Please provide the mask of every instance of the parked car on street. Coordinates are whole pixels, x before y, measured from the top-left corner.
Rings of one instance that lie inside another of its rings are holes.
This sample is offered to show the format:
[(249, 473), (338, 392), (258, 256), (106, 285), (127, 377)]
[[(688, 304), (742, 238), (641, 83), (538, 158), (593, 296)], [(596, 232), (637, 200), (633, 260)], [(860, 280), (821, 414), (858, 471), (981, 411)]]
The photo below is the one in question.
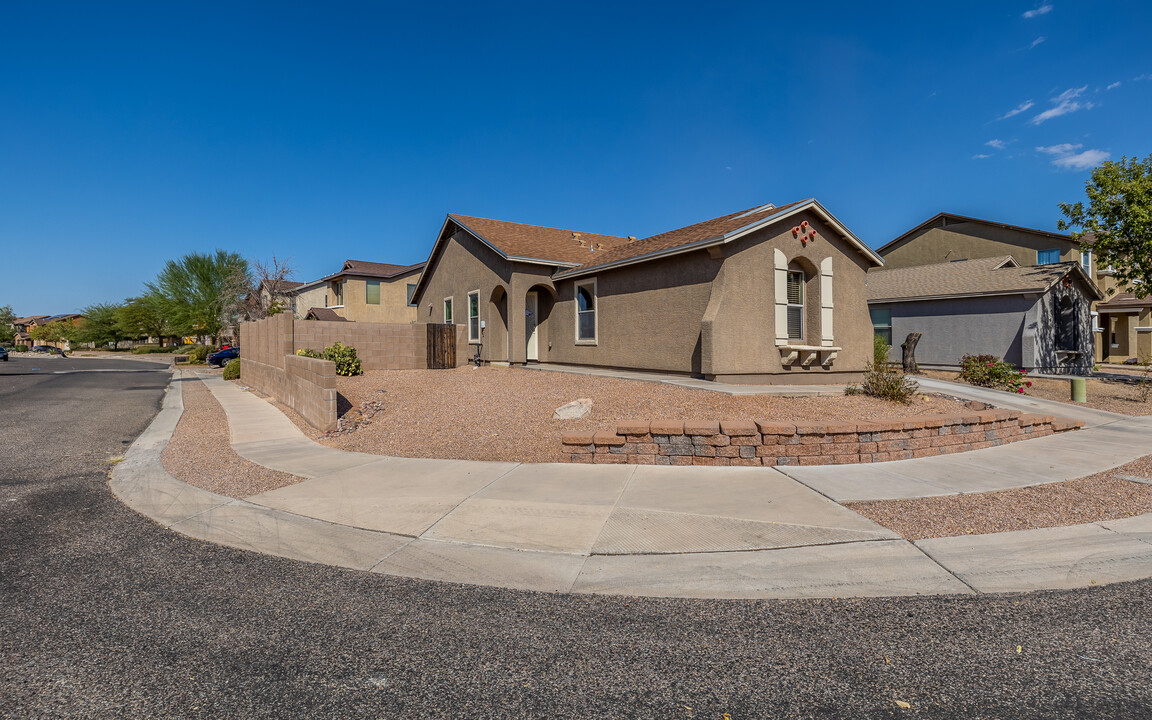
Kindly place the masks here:
[(239, 348), (231, 346), (208, 355), (207, 360), (208, 364), (212, 366), (221, 367), (230, 360), (240, 356)]
[(0, 361), (9, 361), (9, 354), (7, 349), (0, 347)]
[(64, 355), (64, 352), (59, 348), (47, 345), (36, 345), (31, 348), (29, 352), (38, 353), (57, 354)]

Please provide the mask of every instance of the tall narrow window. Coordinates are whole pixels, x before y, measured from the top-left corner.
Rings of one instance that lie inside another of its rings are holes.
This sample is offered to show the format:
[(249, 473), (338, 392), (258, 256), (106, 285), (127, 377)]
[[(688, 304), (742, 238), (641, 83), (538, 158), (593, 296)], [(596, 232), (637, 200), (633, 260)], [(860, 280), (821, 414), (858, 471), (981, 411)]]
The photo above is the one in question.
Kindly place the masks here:
[(804, 273), (800, 271), (788, 271), (787, 284), (787, 327), (789, 340), (804, 340)]
[(380, 305), (380, 281), (376, 280), (370, 280), (366, 282), (366, 288), (365, 303), (371, 305)]
[(1092, 250), (1081, 251), (1081, 263), (1083, 270), (1091, 276), (1092, 270)]
[(444, 324), (454, 324), (453, 315), (453, 298), (444, 298)]
[(888, 346), (892, 346), (892, 324), (891, 309), (870, 309), (870, 315), (874, 330), (874, 335), (883, 338)]
[(479, 297), (479, 291), (468, 292), (469, 342), (479, 342), (480, 338)]
[(414, 307), (413, 298), (417, 285), (413, 283), (409, 283), (407, 286), (407, 307)]
[(576, 284), (576, 305), (577, 325), (576, 342), (581, 343), (595, 343), (597, 339), (596, 296), (596, 284), (594, 280)]

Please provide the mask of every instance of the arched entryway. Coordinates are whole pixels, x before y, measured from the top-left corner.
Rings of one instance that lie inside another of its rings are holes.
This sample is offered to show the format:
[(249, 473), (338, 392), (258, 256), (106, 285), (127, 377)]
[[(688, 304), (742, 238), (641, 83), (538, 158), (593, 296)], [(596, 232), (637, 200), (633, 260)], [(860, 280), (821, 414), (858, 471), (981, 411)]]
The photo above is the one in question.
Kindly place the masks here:
[(488, 318), (489, 318), (485, 332), (486, 356), (489, 362), (509, 362), (508, 325), (508, 296), (505, 288), (498, 284), (493, 290), (489, 299)]
[(547, 361), (549, 348), (548, 321), (557, 298), (555, 291), (552, 287), (544, 285), (534, 285), (526, 292), (525, 299), (524, 343), (525, 351), (524, 355), (526, 362), (540, 362)]

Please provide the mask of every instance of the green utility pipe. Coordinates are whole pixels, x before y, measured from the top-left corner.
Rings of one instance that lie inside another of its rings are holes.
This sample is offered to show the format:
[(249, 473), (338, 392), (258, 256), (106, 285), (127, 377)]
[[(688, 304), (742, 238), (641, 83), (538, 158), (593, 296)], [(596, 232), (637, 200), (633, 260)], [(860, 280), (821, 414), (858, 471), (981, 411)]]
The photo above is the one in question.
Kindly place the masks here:
[(1086, 385), (1086, 379), (1081, 377), (1074, 377), (1070, 379), (1071, 393), (1071, 400), (1075, 402), (1086, 402), (1087, 398)]

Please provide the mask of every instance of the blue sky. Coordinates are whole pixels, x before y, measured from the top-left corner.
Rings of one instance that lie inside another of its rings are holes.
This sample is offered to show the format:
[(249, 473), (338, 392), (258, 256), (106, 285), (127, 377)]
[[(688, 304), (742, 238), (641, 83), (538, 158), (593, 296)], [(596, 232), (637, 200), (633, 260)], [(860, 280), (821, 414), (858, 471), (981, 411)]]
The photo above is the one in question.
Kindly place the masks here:
[(169, 258), (223, 247), (253, 259), (290, 258), (299, 281), (336, 271), (345, 258), (407, 264), (424, 260), (448, 211), (606, 234), (646, 236), (751, 206), (816, 197), (869, 245), (878, 246), (941, 210), (1055, 231), (1059, 202), (1081, 200), (1088, 169), (1101, 160), (1152, 154), (1152, 43), (1152, 9), (1146, 2), (792, 3), (471, 3), (10, 2), (0, 6), (0, 299), (20, 314), (63, 313), (137, 294)]

